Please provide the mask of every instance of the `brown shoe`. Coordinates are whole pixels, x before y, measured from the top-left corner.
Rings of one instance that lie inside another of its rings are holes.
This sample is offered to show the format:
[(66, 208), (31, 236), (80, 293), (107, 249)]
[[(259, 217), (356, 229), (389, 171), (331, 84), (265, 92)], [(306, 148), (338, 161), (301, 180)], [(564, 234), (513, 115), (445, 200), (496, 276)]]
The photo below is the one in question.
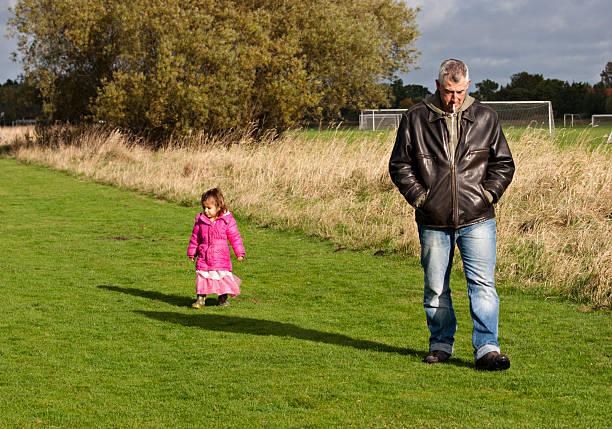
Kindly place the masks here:
[(450, 358), (451, 354), (448, 353), (441, 350), (434, 350), (426, 357), (424, 361), (427, 363), (432, 364), (445, 362)]
[(510, 361), (508, 356), (504, 354), (501, 354), (495, 351), (491, 351), (480, 358), (475, 362), (475, 366), (477, 370), (485, 370), (489, 371), (504, 370), (508, 369), (510, 366)]
[(218, 305), (221, 306), (229, 306), (228, 296), (227, 294), (223, 294), (218, 296)]

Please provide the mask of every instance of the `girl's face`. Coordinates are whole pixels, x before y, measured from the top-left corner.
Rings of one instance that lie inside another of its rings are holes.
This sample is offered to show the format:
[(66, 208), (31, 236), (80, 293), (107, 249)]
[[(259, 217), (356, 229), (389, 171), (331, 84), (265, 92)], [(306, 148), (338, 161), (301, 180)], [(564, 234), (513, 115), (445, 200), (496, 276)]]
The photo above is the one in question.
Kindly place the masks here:
[(209, 198), (204, 201), (202, 205), (205, 216), (212, 220), (216, 219), (217, 218), (219, 213), (219, 209), (216, 205), (216, 203), (214, 199), (213, 198)]

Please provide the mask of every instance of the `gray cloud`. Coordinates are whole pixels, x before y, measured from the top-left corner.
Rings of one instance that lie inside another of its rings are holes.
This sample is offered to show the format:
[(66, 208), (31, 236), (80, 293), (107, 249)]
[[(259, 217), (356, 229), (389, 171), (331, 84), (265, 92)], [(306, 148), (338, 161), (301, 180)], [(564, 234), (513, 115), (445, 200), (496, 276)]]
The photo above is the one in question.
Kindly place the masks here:
[[(578, 2), (571, 0), (561, 0), (554, 2), (546, 0), (511, 0), (503, 2), (496, 0), (402, 0), (410, 6), (423, 6), (417, 21), (422, 35), (417, 42), (417, 47), (422, 53), (416, 63), (422, 68), (401, 76), (405, 83), (416, 83), (435, 89), (434, 81), (440, 62), (447, 58), (455, 57), (464, 60), (469, 65), (472, 82), (476, 83), (486, 79), (491, 79), (501, 84), (507, 84), (512, 74), (524, 71), (541, 74), (546, 78), (553, 78), (569, 81), (595, 83), (600, 80), (599, 74), (607, 62), (612, 60), (612, 26), (609, 21), (612, 14), (612, 3), (608, 0), (589, 0)], [(0, 0), (0, 24), (2, 31), (0, 42), (0, 82), (16, 78), (22, 71), (21, 65), (10, 60), (10, 53), (16, 50), (16, 40), (6, 38), (6, 22), (9, 16), (8, 7), (15, 5), (15, 0)]]
[(421, 69), (401, 75), (404, 82), (423, 85), (433, 90), (439, 64), (445, 59), (453, 57), (462, 59), (468, 64), (473, 84), (486, 79), (491, 79), (501, 84), (509, 83), (511, 75), (524, 71), (566, 81), (597, 83), (600, 79), (600, 73), (608, 61), (612, 61), (612, 27), (609, 20), (612, 15), (612, 3), (607, 0), (589, 0), (580, 2), (561, 0), (554, 3), (546, 0), (520, 0), (501, 2), (494, 0), (445, 0), (437, 1), (415, 0), (402, 0), (411, 7), (422, 6), (417, 21), (421, 34), (416, 46), (422, 53), (417, 62)]
[(12, 61), (11, 56), (12, 52), (16, 51), (17, 45), (17, 41), (14, 39), (7, 39), (7, 21), (10, 15), (9, 8), (14, 6), (16, 0), (0, 0), (0, 26), (1, 30), (0, 39), (0, 83), (4, 83), (8, 79), (16, 79), (22, 72), (22, 68), (20, 64)]

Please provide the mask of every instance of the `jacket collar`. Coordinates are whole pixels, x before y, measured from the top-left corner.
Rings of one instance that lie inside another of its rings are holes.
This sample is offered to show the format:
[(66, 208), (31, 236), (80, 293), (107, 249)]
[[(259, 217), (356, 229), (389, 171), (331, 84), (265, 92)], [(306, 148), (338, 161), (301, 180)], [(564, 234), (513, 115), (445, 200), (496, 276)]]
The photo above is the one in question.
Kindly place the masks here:
[[(443, 111), (441, 107), (440, 95), (437, 89), (436, 92), (426, 97), (423, 101), (428, 108), (428, 122), (434, 122), (450, 114)], [(473, 122), (475, 118), (472, 106), (476, 100), (468, 94), (466, 94), (464, 101), (459, 111), (461, 113), (461, 117), (472, 122)]]
[[(227, 224), (229, 221), (231, 217), (231, 213), (228, 211), (226, 211), (218, 217), (215, 221), (221, 220)], [(200, 213), (199, 218), (200, 216), (200, 221), (207, 224), (212, 225), (212, 223), (208, 217), (203, 213)]]

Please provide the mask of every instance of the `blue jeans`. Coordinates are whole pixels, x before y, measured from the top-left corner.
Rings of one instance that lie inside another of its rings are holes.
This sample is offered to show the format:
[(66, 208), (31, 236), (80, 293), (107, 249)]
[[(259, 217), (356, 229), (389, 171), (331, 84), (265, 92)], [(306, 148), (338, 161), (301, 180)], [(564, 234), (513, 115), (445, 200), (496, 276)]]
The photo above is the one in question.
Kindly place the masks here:
[(496, 260), (496, 226), (494, 218), (473, 225), (457, 229), (450, 228), (438, 229), (418, 226), (421, 249), (421, 261), (424, 271), (424, 305), (430, 334), (429, 351), (440, 350), (453, 354), (454, 334), (457, 330), (457, 322), (453, 308), (449, 283), (455, 245), (459, 248), (467, 282), (471, 316), (473, 321), (472, 342), (474, 349), (474, 358), (478, 359), (487, 353), (493, 351), (499, 352), (498, 331), (499, 299), (495, 288), (494, 271)]

